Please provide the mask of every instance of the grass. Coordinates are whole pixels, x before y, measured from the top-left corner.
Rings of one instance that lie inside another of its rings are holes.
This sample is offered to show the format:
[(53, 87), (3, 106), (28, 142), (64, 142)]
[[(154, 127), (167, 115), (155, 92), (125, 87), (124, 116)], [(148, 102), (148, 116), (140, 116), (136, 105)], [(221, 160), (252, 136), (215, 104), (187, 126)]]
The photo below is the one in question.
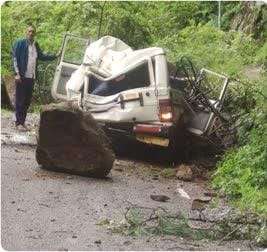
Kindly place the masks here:
[(29, 110), (30, 113), (39, 114), (41, 110), (41, 106), (43, 105), (36, 104), (32, 104)]
[(4, 117), (9, 116), (13, 113), (13, 111), (5, 108), (1, 108), (1, 116), (6, 116)]
[(165, 178), (175, 178), (176, 174), (176, 169), (172, 168), (166, 168), (164, 169), (160, 172), (160, 175)]

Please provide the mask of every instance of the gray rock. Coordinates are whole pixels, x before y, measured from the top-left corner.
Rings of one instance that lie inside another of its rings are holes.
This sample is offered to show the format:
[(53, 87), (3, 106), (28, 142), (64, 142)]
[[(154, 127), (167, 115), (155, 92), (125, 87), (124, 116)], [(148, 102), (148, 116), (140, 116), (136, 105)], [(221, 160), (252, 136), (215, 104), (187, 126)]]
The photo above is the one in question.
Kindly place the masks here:
[(6, 75), (6, 76), (1, 78), (1, 107), (5, 107), (13, 110), (15, 107), (15, 81), (14, 76), (10, 75), (11, 76)]
[(155, 201), (164, 202), (168, 201), (170, 198), (168, 196), (162, 195), (150, 195), (150, 198)]
[(114, 154), (111, 148), (110, 142), (106, 135), (99, 127), (89, 112), (83, 112), (75, 105), (71, 103), (60, 103), (56, 104), (50, 104), (42, 107), (36, 153), (36, 160), (43, 168), (56, 171), (87, 176), (98, 177), (103, 177), (107, 176), (111, 169), (115, 158)]
[(203, 210), (205, 209), (207, 204), (211, 201), (212, 198), (210, 197), (200, 197), (202, 198), (197, 198), (192, 201), (191, 210)]
[(193, 178), (193, 173), (191, 167), (187, 165), (181, 164), (183, 165), (180, 165), (177, 169), (176, 177), (179, 179), (186, 181), (191, 181)]

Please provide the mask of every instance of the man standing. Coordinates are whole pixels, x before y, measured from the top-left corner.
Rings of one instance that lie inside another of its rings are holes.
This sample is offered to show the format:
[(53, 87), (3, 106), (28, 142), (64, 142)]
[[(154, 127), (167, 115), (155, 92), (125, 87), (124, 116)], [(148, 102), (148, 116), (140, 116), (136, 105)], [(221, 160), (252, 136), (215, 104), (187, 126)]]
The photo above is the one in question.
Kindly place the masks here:
[(35, 40), (34, 42), (35, 33), (35, 29), (33, 26), (29, 26), (26, 31), (26, 39), (21, 39), (16, 41), (13, 47), (12, 53), (13, 59), (13, 63), (15, 74), (16, 95), (15, 100), (16, 120), (15, 124), (17, 129), (21, 129), (28, 130), (25, 124), (26, 114), (27, 116), (27, 111), (30, 105), (34, 86), (34, 81), (36, 77), (36, 73), (37, 61), (38, 59), (46, 61), (53, 60), (60, 55), (52, 55), (44, 54)]

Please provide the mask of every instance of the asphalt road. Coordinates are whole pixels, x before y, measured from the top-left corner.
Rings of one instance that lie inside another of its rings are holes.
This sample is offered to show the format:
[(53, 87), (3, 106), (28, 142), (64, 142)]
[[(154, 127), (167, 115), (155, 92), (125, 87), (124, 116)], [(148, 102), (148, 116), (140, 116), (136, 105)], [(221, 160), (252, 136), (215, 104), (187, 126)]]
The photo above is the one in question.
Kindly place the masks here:
[[(234, 250), (238, 249), (250, 250), (249, 241), (229, 241), (223, 242), (219, 245), (219, 241), (209, 241), (205, 240), (199, 241), (186, 240), (180, 237), (167, 236), (143, 237), (132, 237), (111, 232), (107, 227), (96, 225), (103, 219), (121, 220), (129, 203), (147, 207), (156, 207), (160, 206), (172, 213), (184, 212), (189, 213), (193, 199), (202, 196), (205, 189), (203, 184), (187, 182), (183, 184), (183, 188), (188, 194), (190, 198), (184, 198), (177, 191), (177, 186), (182, 183), (176, 179), (168, 179), (154, 176), (155, 171), (164, 168), (141, 161), (125, 160), (117, 160), (108, 178), (103, 180), (47, 171), (40, 168), (35, 159), (35, 147), (7, 143), (2, 145), (1, 153), (1, 246), (7, 250), (120, 250)], [(151, 194), (162, 194), (167, 196), (171, 199), (166, 203), (153, 201), (150, 197)], [(3, 125), (7, 125), (6, 118), (2, 119)], [(2, 132), (6, 132), (7, 128), (2, 128)], [(218, 209), (219, 213), (226, 209)]]

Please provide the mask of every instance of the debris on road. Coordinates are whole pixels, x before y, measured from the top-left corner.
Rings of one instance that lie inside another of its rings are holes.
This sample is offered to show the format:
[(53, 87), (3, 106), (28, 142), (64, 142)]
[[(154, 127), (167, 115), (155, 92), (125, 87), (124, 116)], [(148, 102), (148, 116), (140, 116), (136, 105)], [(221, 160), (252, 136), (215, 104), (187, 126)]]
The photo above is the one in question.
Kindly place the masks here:
[(114, 168), (115, 172), (116, 171), (122, 172), (124, 170), (121, 168)]
[(218, 193), (211, 191), (206, 191), (205, 193), (204, 191), (204, 196), (215, 197), (219, 196), (218, 195)]
[(172, 168), (167, 168), (163, 169), (160, 173), (161, 176), (165, 178), (171, 178), (175, 177), (176, 173), (176, 170)]
[(50, 104), (42, 107), (36, 153), (36, 161), (45, 169), (87, 176), (98, 177), (106, 177), (112, 168), (115, 157), (110, 145), (110, 143), (104, 132), (99, 128), (90, 113), (81, 111), (77, 106), (71, 103), (60, 103), (58, 104)]
[(193, 178), (193, 173), (191, 167), (187, 165), (181, 164), (183, 165), (180, 165), (177, 169), (176, 177), (179, 179), (186, 181), (191, 181)]
[[(1, 134), (1, 140), (2, 144), (21, 145), (34, 146), (36, 145), (36, 141), (35, 136), (32, 135), (27, 132), (21, 132), (17, 133), (13, 133), (5, 134), (6, 135)], [(20, 152), (19, 150), (15, 149), (15, 152)]]
[(191, 210), (196, 210), (200, 211), (205, 209), (208, 203), (210, 202), (212, 198), (207, 196), (205, 197), (203, 197), (194, 199), (191, 206)]
[(153, 175), (152, 178), (152, 180), (159, 180), (159, 175)]
[[(47, 207), (48, 207), (49, 209), (50, 205), (44, 203), (40, 203), (37, 205)], [(52, 220), (51, 219), (51, 221), (52, 221)]]
[(24, 212), (26, 212), (24, 209), (18, 208), (17, 207), (17, 211)]
[(177, 190), (176, 191), (184, 198), (191, 199), (189, 195), (188, 195), (186, 191), (185, 193), (185, 190), (181, 188), (177, 187)]
[(150, 198), (155, 201), (164, 202), (168, 201), (170, 198), (168, 196), (162, 195), (150, 195)]
[(212, 197), (215, 198), (215, 197), (220, 198), (224, 198), (227, 196), (223, 193), (221, 192), (216, 193), (218, 192), (210, 191), (206, 191), (205, 193), (204, 191), (204, 196)]

